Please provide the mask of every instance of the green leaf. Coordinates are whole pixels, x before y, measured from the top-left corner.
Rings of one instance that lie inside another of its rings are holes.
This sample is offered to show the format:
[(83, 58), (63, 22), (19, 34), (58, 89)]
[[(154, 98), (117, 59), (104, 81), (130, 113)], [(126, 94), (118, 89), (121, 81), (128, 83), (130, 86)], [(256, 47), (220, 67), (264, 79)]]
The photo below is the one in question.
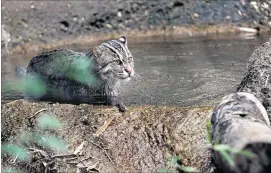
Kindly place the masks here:
[(219, 151), (230, 151), (231, 150), (230, 146), (222, 144), (215, 144), (213, 147), (214, 150)]
[(38, 97), (44, 95), (46, 92), (47, 91), (46, 86), (42, 80), (38, 75), (29, 75), (31, 74), (27, 75), (25, 79), (21, 84), (23, 92), (27, 93), (31, 93), (29, 94), (34, 95)]
[(21, 161), (23, 161), (27, 160), (29, 156), (28, 155), (26, 151), (22, 148), (17, 145), (13, 144), (5, 144), (1, 146), (2, 150), (1, 148), (2, 153), (10, 155), (16, 158)]
[(175, 166), (175, 165), (179, 163), (177, 162), (181, 160), (180, 159), (179, 156), (173, 156), (175, 157), (170, 157), (167, 162), (168, 165), (171, 166)]
[(231, 167), (233, 167), (235, 165), (233, 160), (229, 154), (230, 153), (228, 153), (225, 151), (220, 151), (220, 152), (222, 156)]
[(197, 168), (186, 166), (181, 166), (180, 169), (185, 172), (192, 172), (195, 173), (200, 171), (196, 169)]
[(33, 136), (34, 135), (30, 132), (25, 132), (21, 134), (19, 138), (19, 141), (22, 143), (28, 143), (32, 140)]
[(63, 151), (63, 152), (67, 151), (67, 148), (64, 142), (60, 139), (54, 136), (35, 136), (34, 140), (38, 143), (38, 144), (50, 149), (59, 151)]
[(4, 173), (21, 173), (22, 171), (16, 168), (10, 167), (6, 168), (3, 172)]
[(247, 157), (250, 157), (251, 158), (256, 156), (256, 154), (252, 152), (243, 150), (232, 150), (233, 153), (243, 155)]
[(219, 152), (222, 156), (228, 163), (230, 166), (234, 166), (234, 162), (229, 153), (230, 152), (234, 151), (233, 150), (229, 145), (221, 144), (217, 144), (213, 146), (213, 149)]
[(208, 121), (206, 125), (207, 135), (207, 140), (210, 144), (212, 140), (211, 135), (211, 130), (212, 126), (211, 121)]
[(157, 173), (167, 173), (167, 169), (165, 168), (159, 168), (157, 171)]
[(85, 57), (81, 57), (77, 56), (79, 57), (74, 58), (74, 60), (71, 66), (68, 74), (67, 75), (69, 78), (77, 81), (84, 84), (89, 85), (90, 85), (95, 82), (95, 79), (94, 74), (90, 74), (93, 73), (88, 69), (90, 69), (92, 65), (90, 60)]
[(44, 114), (40, 116), (38, 120), (39, 126), (41, 129), (50, 128), (48, 129), (53, 129), (60, 128), (62, 125), (60, 121), (51, 116), (47, 114)]

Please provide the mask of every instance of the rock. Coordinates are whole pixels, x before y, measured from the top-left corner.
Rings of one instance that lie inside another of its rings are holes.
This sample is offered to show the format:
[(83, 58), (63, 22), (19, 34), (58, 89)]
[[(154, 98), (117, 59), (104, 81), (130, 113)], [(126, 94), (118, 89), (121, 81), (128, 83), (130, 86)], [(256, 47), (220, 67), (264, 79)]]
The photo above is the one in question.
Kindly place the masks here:
[(9, 42), (10, 44), (11, 38), (11, 34), (5, 30), (5, 26), (3, 25), (1, 25), (1, 31), (2, 29), (1, 38), (1, 45), (3, 45), (3, 44), (5, 45), (0, 47), (4, 47), (6, 49), (7, 53), (9, 52), (8, 47)]
[(199, 14), (198, 13), (194, 13), (194, 15), (193, 15), (195, 18), (199, 18)]
[(263, 44), (253, 52), (253, 53), (249, 60), (248, 66), (248, 70), (243, 79), (239, 85), (237, 89), (237, 91), (248, 92), (254, 94), (260, 101), (267, 110), (269, 117), (270, 120), (271, 118), (271, 38), (269, 41)]
[(239, 27), (238, 28), (239, 30), (243, 32), (254, 33), (256, 34), (258, 31), (257, 30), (253, 28)]

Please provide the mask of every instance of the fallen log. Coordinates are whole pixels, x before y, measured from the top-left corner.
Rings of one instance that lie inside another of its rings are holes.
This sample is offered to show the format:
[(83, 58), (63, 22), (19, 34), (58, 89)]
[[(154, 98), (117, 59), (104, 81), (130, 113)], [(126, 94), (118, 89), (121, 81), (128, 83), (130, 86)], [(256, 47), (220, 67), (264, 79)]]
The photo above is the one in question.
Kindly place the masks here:
[[(239, 92), (240, 93), (231, 94), (223, 98), (221, 103), (216, 106), (212, 114), (212, 142), (214, 151), (213, 152), (213, 158), (218, 171), (224, 173), (259, 173), (270, 172), (271, 168), (271, 133), (270, 122), (266, 111), (258, 99), (249, 93)], [(225, 149), (224, 151), (215, 148), (220, 148)]]

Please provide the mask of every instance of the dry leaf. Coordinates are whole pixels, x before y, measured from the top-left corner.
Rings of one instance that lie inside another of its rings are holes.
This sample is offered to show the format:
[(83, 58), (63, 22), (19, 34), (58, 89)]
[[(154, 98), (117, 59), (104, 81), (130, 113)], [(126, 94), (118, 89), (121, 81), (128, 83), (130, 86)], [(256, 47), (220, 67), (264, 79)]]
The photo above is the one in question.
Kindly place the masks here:
[(115, 117), (116, 116), (113, 116), (111, 117), (104, 122), (103, 126), (102, 126), (96, 131), (95, 135), (99, 136), (100, 134), (106, 130), (111, 123)]
[(86, 142), (87, 141), (83, 141), (76, 149), (74, 152), (75, 156), (76, 155), (81, 152)]
[(92, 169), (96, 169), (98, 171), (96, 168), (96, 166), (97, 166), (99, 162), (96, 162), (96, 163), (92, 165), (87, 167), (87, 171), (91, 170)]

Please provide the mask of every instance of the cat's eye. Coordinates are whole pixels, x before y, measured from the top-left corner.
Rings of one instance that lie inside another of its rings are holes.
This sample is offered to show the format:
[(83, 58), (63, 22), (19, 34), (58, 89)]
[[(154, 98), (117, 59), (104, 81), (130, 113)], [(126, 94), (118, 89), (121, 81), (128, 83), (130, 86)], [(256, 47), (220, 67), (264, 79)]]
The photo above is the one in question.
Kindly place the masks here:
[(128, 57), (128, 62), (130, 63), (132, 61), (132, 57)]
[(116, 60), (115, 62), (117, 63), (115, 64), (122, 65), (122, 61), (120, 60)]

